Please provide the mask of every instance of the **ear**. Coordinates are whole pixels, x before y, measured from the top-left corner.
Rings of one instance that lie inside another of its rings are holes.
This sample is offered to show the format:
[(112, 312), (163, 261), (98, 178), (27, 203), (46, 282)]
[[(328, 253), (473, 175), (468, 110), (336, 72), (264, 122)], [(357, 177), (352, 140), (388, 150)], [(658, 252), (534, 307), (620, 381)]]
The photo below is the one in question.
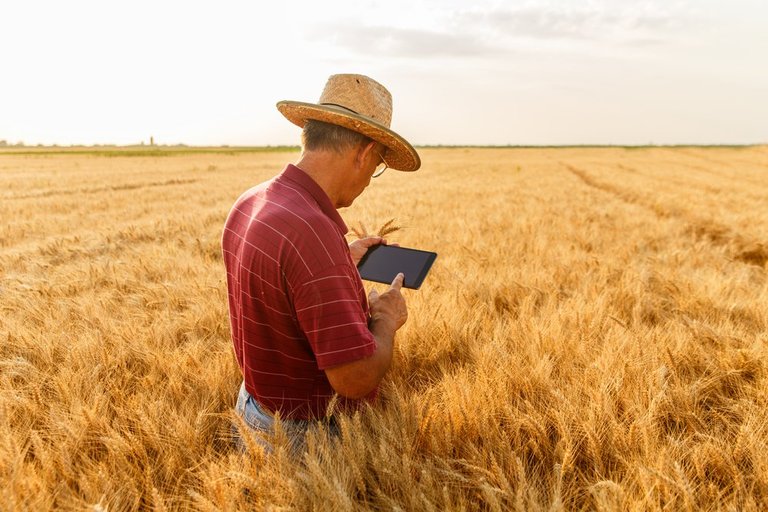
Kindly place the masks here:
[(356, 156), (356, 164), (359, 169), (366, 167), (366, 164), (372, 156), (371, 156), (375, 151), (377, 143), (375, 141), (371, 141), (368, 143), (360, 146)]

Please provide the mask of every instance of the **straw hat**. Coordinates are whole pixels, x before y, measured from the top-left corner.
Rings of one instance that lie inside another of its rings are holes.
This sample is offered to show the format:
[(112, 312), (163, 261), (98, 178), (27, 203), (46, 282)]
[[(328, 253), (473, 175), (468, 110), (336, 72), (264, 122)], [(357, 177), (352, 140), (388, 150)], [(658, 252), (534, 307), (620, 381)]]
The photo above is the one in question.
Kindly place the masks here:
[(392, 114), (392, 96), (386, 88), (367, 76), (354, 74), (337, 74), (330, 77), (317, 104), (294, 101), (281, 101), (276, 104), (278, 109), (289, 121), (303, 128), (306, 121), (311, 119), (342, 126), (362, 134), (387, 147), (384, 158), (389, 168), (404, 171), (416, 171), (421, 165), (419, 156), (410, 143), (389, 128)]

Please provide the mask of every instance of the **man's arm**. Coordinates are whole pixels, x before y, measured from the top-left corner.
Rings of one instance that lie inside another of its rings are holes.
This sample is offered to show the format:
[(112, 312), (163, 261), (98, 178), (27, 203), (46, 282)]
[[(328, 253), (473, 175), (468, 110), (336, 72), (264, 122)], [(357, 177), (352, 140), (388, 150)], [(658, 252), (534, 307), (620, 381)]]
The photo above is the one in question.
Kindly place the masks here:
[(369, 357), (324, 370), (331, 385), (337, 393), (348, 398), (358, 399), (367, 396), (377, 387), (390, 367), (393, 355), (395, 333), (406, 322), (408, 314), (406, 304), (401, 292), (404, 277), (402, 273), (397, 275), (390, 287), (386, 292), (380, 295), (373, 289), (369, 295), (369, 300), (371, 315), (370, 330), (377, 342), (376, 351)]

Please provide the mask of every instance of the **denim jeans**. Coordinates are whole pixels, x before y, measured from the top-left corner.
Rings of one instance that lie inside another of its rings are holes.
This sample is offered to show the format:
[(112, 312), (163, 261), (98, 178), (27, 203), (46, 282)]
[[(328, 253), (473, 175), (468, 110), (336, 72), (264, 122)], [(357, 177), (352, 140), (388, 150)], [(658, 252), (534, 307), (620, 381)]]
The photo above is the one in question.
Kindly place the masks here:
[[(270, 435), (274, 434), (275, 422), (275, 417), (261, 406), (246, 390), (244, 381), (241, 385), (235, 409), (252, 431), (257, 434), (253, 438), (269, 453), (273, 452), (273, 448), (268, 439)], [(305, 436), (308, 431), (324, 423), (331, 435), (338, 435), (338, 429), (334, 421), (298, 420), (284, 419), (280, 418), (280, 424), (291, 443), (291, 449), (294, 454), (302, 452), (305, 447)], [(240, 447), (244, 449), (245, 447), (239, 434), (235, 432)]]

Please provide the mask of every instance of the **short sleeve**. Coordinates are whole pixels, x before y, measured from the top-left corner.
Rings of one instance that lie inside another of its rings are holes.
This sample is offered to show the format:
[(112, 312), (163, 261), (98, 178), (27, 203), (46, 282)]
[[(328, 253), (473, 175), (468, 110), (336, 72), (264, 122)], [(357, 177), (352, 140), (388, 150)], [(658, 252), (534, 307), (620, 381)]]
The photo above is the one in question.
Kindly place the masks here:
[(300, 326), (311, 346), (320, 370), (355, 361), (372, 355), (376, 349), (376, 341), (369, 329), (367, 315), (362, 302), (365, 298), (361, 294), (362, 287), (355, 281), (360, 279), (357, 270), (349, 265), (336, 265), (313, 275), (310, 279), (294, 289), (294, 308)]

